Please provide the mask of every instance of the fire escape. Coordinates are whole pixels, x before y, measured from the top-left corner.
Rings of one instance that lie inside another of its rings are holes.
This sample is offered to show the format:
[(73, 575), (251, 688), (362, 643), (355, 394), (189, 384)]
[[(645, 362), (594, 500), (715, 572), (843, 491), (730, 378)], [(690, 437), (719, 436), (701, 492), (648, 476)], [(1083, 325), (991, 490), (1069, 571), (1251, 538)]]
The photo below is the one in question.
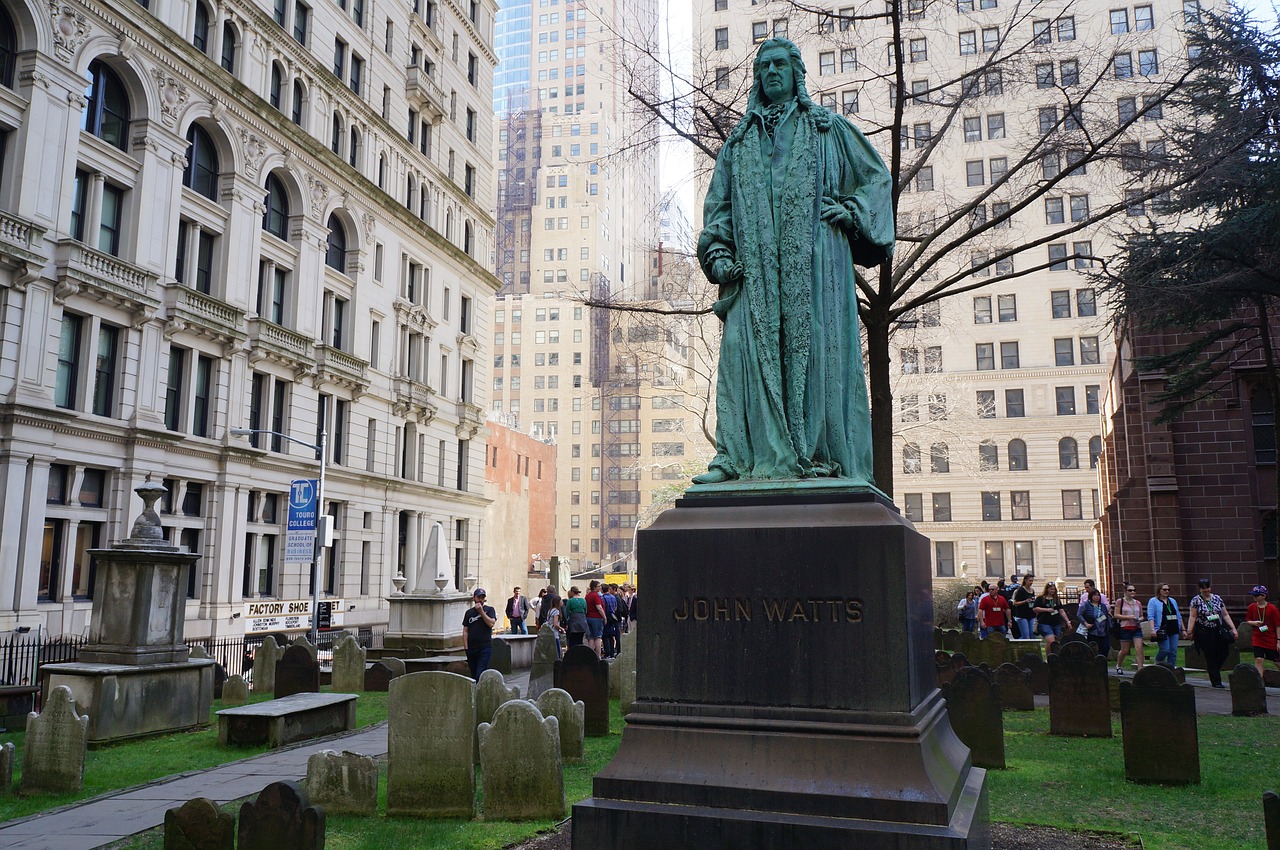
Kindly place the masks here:
[[(600, 519), (600, 556), (603, 564), (630, 550), (639, 497), (639, 471), (636, 466), (640, 447), (640, 420), (639, 371), (635, 360), (622, 345), (626, 338), (621, 314), (602, 308), (592, 308), (590, 380), (600, 399), (600, 461), (601, 471), (599, 515)], [(609, 279), (594, 272), (591, 283), (591, 298), (599, 304), (611, 298)]]
[[(536, 202), (537, 159), (532, 148), (540, 139), (541, 112), (537, 109), (529, 109), (527, 102), (516, 103), (516, 96), (512, 95), (504, 125), (505, 136), (504, 155), (498, 177), (497, 227), (496, 240), (497, 274), (504, 283), (498, 294), (504, 296), (529, 293), (530, 287), (530, 271), (529, 252), (531, 240), (532, 209)], [(527, 100), (527, 92), (520, 99)]]

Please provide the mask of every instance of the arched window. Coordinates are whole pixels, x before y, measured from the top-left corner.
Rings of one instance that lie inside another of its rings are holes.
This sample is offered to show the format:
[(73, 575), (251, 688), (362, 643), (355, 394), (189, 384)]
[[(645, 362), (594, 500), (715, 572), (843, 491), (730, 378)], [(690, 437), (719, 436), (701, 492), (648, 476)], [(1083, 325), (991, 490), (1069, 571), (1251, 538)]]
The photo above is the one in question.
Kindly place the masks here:
[(380, 154), (378, 160), (377, 183), (380, 189), (386, 190), (386, 162), (385, 155)]
[(1010, 471), (1024, 471), (1028, 469), (1027, 448), (1026, 443), (1020, 439), (1014, 439), (1009, 442), (1007, 447), (1008, 463), (1008, 467)]
[(334, 111), (332, 118), (331, 150), (336, 154), (341, 155), (341, 151), (343, 134), (343, 122), (340, 114)]
[(463, 245), (464, 251), (469, 256), (473, 254), (473, 224), (468, 220), (464, 225), (464, 241)]
[(916, 474), (921, 472), (921, 455), (919, 445), (912, 443), (905, 443), (903, 449), (903, 472), (906, 474)]
[(331, 214), (327, 222), (328, 230), (325, 261), (328, 266), (340, 272), (345, 273), (347, 243), (345, 229), (336, 214)]
[(83, 129), (122, 150), (126, 148), (130, 114), (128, 97), (123, 84), (117, 75), (98, 59), (89, 65), (90, 86), (86, 94), (88, 101), (83, 117)]
[(281, 93), (283, 72), (279, 64), (273, 62), (270, 77), (269, 100), (272, 107), (281, 110)]
[(1076, 440), (1070, 437), (1064, 437), (1059, 442), (1058, 447), (1059, 453), (1060, 469), (1075, 469), (1079, 468), (1078, 457), (1078, 446)]
[(267, 194), (266, 203), (266, 210), (263, 217), (263, 229), (282, 240), (287, 239), (287, 233), (289, 214), (289, 205), (285, 187), (278, 177), (273, 174), (268, 176), (266, 183)]
[(205, 3), (197, 0), (195, 7), (195, 19), (192, 37), (192, 41), (195, 47), (202, 52), (207, 52), (209, 40), (210, 18), (209, 9)]
[(405, 204), (408, 209), (412, 210), (414, 201), (416, 186), (415, 180), (413, 175), (409, 174), (406, 179), (406, 193)]
[(12, 88), (13, 84), (17, 45), (16, 40), (16, 28), (7, 12), (0, 5), (0, 84)]
[(1090, 468), (1095, 470), (1098, 466), (1099, 460), (1102, 450), (1102, 442), (1101, 437), (1095, 435), (1089, 439)]
[(444, 236), (450, 241), (452, 241), (453, 232), (452, 231), (453, 222), (452, 217), (452, 210), (450, 209), (446, 211), (445, 228)]
[(304, 94), (304, 88), (301, 82), (295, 80), (292, 89), (291, 120), (297, 125), (301, 126), (303, 122), (303, 111), (305, 99)]
[(222, 68), (230, 73), (235, 73), (235, 58), (237, 42), (236, 29), (231, 23), (227, 22), (223, 25), (220, 64)]
[(349, 164), (353, 167), (357, 167), (360, 139), (359, 130), (354, 126), (350, 128), (349, 135), (348, 160)]
[(979, 471), (990, 471), (998, 469), (999, 464), (998, 457), (998, 447), (994, 442), (988, 441), (984, 441), (979, 446)]
[(936, 443), (931, 446), (931, 471), (935, 473), (949, 473), (949, 448), (947, 444), (943, 443)]
[(187, 133), (187, 139), (191, 146), (187, 157), (188, 163), (183, 175), (183, 184), (210, 199), (216, 200), (219, 165), (216, 151), (211, 138), (207, 132), (197, 124), (193, 124)]

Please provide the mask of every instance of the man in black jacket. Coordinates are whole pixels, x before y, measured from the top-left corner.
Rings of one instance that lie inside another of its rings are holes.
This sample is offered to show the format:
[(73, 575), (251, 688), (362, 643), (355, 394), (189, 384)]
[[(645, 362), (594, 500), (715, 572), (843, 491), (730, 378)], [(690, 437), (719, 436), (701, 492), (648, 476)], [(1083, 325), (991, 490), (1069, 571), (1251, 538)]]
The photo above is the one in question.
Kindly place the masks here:
[(505, 613), (510, 623), (509, 633), (527, 635), (528, 633), (525, 623), (529, 610), (528, 599), (521, 594), (521, 587), (514, 587), (513, 596), (507, 600)]

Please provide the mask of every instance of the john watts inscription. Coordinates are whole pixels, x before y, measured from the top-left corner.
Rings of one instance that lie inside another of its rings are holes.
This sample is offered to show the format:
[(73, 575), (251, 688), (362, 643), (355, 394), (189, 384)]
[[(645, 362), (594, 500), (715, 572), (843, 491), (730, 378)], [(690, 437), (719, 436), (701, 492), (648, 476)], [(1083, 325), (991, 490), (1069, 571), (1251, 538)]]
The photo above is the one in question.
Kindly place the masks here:
[(852, 597), (684, 597), (673, 610), (675, 621), (720, 622), (761, 620), (774, 623), (807, 622), (812, 623), (860, 623), (863, 618), (863, 603), (860, 598)]

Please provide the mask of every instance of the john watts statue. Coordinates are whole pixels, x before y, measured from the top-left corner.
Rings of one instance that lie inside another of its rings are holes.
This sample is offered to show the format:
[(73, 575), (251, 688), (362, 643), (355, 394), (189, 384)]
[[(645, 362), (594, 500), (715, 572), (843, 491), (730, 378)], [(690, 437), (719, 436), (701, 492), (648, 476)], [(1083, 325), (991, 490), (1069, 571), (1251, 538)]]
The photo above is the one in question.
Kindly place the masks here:
[(713, 310), (724, 323), (717, 381), (717, 453), (706, 472), (693, 478), (698, 485), (736, 480), (831, 477), (859, 486), (873, 483), (869, 405), (860, 345), (854, 265), (875, 266), (891, 258), (894, 240), (890, 174), (865, 136), (848, 122), (811, 101), (804, 84), (805, 69), (798, 47), (785, 38), (764, 41), (756, 56), (747, 112), (721, 149), (705, 201), (703, 230), (698, 241), (698, 256), (705, 275), (722, 289)]

